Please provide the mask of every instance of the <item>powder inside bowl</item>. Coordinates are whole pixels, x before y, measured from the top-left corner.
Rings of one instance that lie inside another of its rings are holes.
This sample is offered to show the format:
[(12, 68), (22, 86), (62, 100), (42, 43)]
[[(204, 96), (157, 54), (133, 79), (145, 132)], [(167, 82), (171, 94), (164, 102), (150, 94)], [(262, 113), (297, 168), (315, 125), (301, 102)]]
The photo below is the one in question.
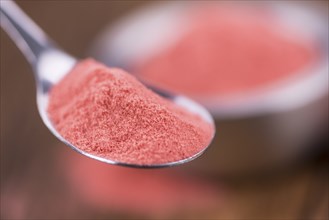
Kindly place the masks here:
[(91, 154), (112, 160), (126, 163), (144, 165), (159, 164), (181, 160), (193, 156), (204, 149), (211, 141), (214, 131), (213, 125), (205, 121), (201, 117), (190, 112), (157, 95), (140, 83), (134, 77), (119, 69), (109, 68), (93, 60), (89, 59), (78, 63), (69, 74), (62, 79), (50, 92), (48, 111), (51, 120), (58, 132), (68, 141), (80, 149)]
[(313, 43), (310, 39), (284, 25), (271, 14), (259, 9), (234, 6), (219, 6), (217, 4), (212, 7), (207, 6), (192, 10), (187, 13), (182, 25), (186, 31), (176, 41), (156, 52), (151, 56), (137, 61), (134, 65), (135, 71), (144, 81), (163, 88), (186, 94), (198, 99), (204, 97), (225, 97), (242, 93), (267, 86), (297, 73), (310, 64), (315, 60), (316, 54)]

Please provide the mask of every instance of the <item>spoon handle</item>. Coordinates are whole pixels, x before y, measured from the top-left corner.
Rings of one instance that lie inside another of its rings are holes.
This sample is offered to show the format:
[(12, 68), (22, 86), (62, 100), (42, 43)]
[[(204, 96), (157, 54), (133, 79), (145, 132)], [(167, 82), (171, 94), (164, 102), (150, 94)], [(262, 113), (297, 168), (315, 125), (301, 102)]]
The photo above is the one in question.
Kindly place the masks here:
[(1, 11), (1, 26), (7, 33), (15, 43), (25, 56), (30, 63), (35, 66), (41, 53), (46, 50), (50, 48), (52, 44), (44, 32), (20, 9), (14, 1), (10, 0), (1, 1), (0, 7)]

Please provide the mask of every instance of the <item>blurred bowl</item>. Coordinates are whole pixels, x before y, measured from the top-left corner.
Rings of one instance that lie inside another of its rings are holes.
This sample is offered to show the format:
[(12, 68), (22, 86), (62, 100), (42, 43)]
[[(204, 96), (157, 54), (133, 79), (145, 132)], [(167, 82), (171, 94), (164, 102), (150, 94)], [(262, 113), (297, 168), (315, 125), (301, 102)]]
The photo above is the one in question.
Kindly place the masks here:
[[(327, 22), (309, 8), (283, 2), (244, 2), (247, 6), (259, 7), (265, 10), (287, 26), (297, 30), (302, 36), (314, 39), (319, 55), (315, 64), (306, 68), (299, 74), (287, 77), (268, 86), (248, 92), (244, 92), (229, 98), (205, 98), (197, 100), (207, 107), (216, 119), (217, 135), (213, 144), (205, 155), (191, 164), (194, 170), (199, 170), (203, 172), (228, 175), (264, 171), (280, 166), (284, 166), (297, 161), (310, 151), (310, 147), (317, 148), (311, 144), (327, 125), (328, 115), (328, 34)], [(179, 1), (180, 2), (157, 3), (141, 9), (105, 29), (97, 38), (92, 46), (91, 53), (99, 60), (111, 66), (121, 67), (133, 73), (132, 64), (149, 57), (176, 41), (185, 33), (186, 27), (180, 22), (186, 11), (203, 3)], [(215, 3), (219, 6), (223, 3)]]

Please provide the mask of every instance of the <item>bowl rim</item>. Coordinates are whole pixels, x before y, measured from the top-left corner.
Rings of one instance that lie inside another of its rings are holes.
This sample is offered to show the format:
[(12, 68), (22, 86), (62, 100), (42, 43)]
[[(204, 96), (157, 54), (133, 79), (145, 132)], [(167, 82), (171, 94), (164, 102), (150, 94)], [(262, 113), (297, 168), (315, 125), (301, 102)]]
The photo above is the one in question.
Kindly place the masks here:
[[(265, 86), (258, 88), (232, 96), (213, 98), (190, 97), (205, 106), (215, 118), (247, 117), (268, 114), (272, 114), (295, 110), (311, 104), (316, 101), (328, 96), (328, 50), (324, 50), (328, 47), (328, 32), (325, 20), (311, 9), (304, 6), (286, 2), (278, 1), (266, 1), (259, 4), (273, 11), (279, 18), (283, 19), (292, 25), (296, 25), (306, 33), (310, 33), (324, 51), (320, 51), (321, 55), (315, 65), (308, 67), (292, 76), (277, 80), (269, 86)], [(144, 44), (140, 42), (134, 52), (120, 54), (120, 51), (128, 50), (132, 49), (123, 41), (119, 41), (124, 37), (130, 39), (132, 33), (136, 34), (145, 35), (142, 31), (150, 29), (139, 29), (151, 25), (156, 25), (157, 19), (149, 19), (158, 16), (158, 25), (172, 24), (174, 16), (191, 5), (196, 4), (194, 1), (190, 2), (161, 2), (155, 3), (139, 8), (131, 14), (122, 18), (106, 27), (96, 38), (91, 47), (91, 52), (95, 57), (109, 65), (118, 65), (129, 69), (129, 63)], [(151, 39), (145, 39), (143, 43), (152, 46)], [(169, 28), (162, 28), (169, 32), (173, 30)], [(119, 54), (119, 58), (111, 59)]]

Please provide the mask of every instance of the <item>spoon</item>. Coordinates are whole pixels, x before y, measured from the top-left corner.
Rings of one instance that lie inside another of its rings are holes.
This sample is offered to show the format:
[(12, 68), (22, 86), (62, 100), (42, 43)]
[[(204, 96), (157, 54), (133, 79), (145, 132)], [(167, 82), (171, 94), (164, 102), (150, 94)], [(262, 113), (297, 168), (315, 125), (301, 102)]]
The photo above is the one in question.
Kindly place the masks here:
[[(1, 27), (4, 29), (24, 55), (29, 62), (34, 71), (34, 76), (36, 81), (37, 91), (37, 104), (39, 112), (43, 121), (50, 131), (61, 141), (73, 149), (82, 154), (89, 157), (106, 163), (125, 166), (144, 168), (149, 168), (164, 167), (182, 164), (190, 161), (201, 155), (209, 145), (211, 141), (199, 152), (189, 158), (167, 163), (153, 165), (147, 165), (131, 164), (100, 157), (86, 152), (78, 148), (62, 137), (53, 125), (47, 113), (47, 109), (49, 98), (49, 91), (71, 70), (78, 60), (56, 46), (38, 26), (12, 1), (1, 1)], [(191, 100), (181, 95), (173, 95), (159, 90), (155, 88), (150, 88), (155, 92), (164, 97), (171, 100), (174, 103), (185, 108), (186, 110), (197, 114), (206, 121), (214, 125), (213, 119), (207, 110)]]

